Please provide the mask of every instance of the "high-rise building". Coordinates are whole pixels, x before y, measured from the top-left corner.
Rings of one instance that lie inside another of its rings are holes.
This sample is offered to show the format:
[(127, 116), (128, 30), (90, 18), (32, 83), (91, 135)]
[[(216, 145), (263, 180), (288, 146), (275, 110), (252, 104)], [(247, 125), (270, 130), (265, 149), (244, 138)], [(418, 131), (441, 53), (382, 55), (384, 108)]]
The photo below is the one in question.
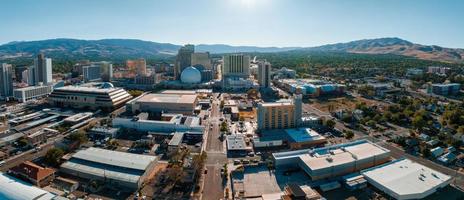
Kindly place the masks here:
[(112, 80), (113, 76), (113, 67), (111, 63), (106, 61), (103, 61), (99, 62), (93, 62), (92, 61), (91, 66), (96, 66), (100, 68), (100, 76), (102, 80), (102, 81), (106, 82), (110, 82)]
[(261, 88), (268, 88), (270, 87), (271, 73), (271, 65), (269, 62), (265, 61), (260, 61), (258, 64), (258, 82)]
[(282, 100), (275, 102), (270, 102), (262, 103), (258, 104), (257, 116), (258, 126), (258, 130), (279, 129), (284, 129), (297, 127), (301, 124), (302, 108), (302, 99), (301, 95), (297, 95), (291, 100)]
[(200, 65), (203, 66), (204, 69), (198, 69), (201, 70), (211, 70), (212, 68), (212, 63), (209, 52), (196, 52), (191, 55), (191, 64), (192, 66), (196, 66)]
[(13, 69), (11, 64), (9, 64), (3, 63), (0, 67), (0, 98), (7, 98), (13, 96)]
[(21, 82), (23, 79), (23, 72), (27, 70), (28, 67), (26, 66), (16, 66), (14, 69), (14, 80), (18, 81), (16, 82)]
[(223, 77), (233, 77), (244, 78), (248, 78), (250, 74), (249, 70), (250, 64), (250, 57), (242, 54), (229, 54), (231, 55), (227, 55), (223, 56), (223, 66), (222, 73)]
[(180, 76), (183, 70), (188, 67), (192, 65), (192, 55), (194, 52), (194, 45), (188, 44), (182, 47), (178, 50), (178, 54), (176, 58), (175, 74), (174, 74), (176, 79), (180, 79)]
[(84, 82), (94, 81), (96, 80), (100, 80), (101, 78), (101, 67), (97, 65), (91, 65), (89, 66), (84, 66), (82, 67), (83, 77)]
[(39, 82), (41, 82), (46, 85), (52, 83), (52, 60), (51, 58), (47, 58), (43, 55), (45, 54), (40, 53), (34, 61), (35, 71), (34, 82), (36, 86)]

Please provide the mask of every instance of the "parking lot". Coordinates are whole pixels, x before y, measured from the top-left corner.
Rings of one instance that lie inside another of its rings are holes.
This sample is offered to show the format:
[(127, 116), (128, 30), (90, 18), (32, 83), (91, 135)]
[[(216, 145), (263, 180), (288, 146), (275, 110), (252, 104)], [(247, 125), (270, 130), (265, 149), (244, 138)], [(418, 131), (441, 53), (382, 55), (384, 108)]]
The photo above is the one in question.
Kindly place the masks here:
[(258, 166), (250, 166), (245, 168), (243, 173), (235, 173), (233, 177), (234, 189), (235, 192), (242, 190), (244, 191), (244, 197), (257, 197), (263, 194), (267, 194), (280, 193), (285, 187), (288, 183), (292, 183), (303, 184), (309, 182), (309, 177), (302, 171), (296, 171), (291, 173), (287, 173), (283, 171), (279, 171), (269, 170), (266, 165), (262, 165)]

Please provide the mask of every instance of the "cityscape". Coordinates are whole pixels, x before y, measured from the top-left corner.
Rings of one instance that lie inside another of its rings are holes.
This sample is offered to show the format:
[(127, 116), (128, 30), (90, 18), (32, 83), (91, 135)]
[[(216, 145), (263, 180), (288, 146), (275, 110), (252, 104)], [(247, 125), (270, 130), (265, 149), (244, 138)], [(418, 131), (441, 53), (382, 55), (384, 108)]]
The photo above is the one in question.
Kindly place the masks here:
[[(199, 8), (206, 4), (215, 8), (222, 3), (227, 14), (233, 6), (235, 14), (256, 18), (271, 17), (256, 37), (242, 29), (256, 23), (224, 15), (212, 16), (213, 11), (177, 15), (178, 24), (168, 24), (178, 41), (192, 40), (187, 42), (158, 43), (149, 38), (133, 39), (118, 39), (101, 29), (84, 33), (67, 33), (72, 25), (60, 24), (64, 32), (36, 39), (40, 32), (14, 36), (12, 32), (0, 33), (5, 39), (0, 40), (0, 200), (96, 200), (119, 199), (267, 200), (348, 200), (464, 199), (464, 48), (447, 47), (448, 40), (464, 47), (450, 32), (462, 30), (463, 4), (444, 1), (436, 5), (437, 12), (447, 12), (454, 25), (449, 27), (447, 40), (437, 41), (434, 36), (425, 44), (400, 38), (412, 30), (400, 30), (401, 17), (387, 20), (398, 31), (397, 35), (368, 38), (360, 31), (351, 40), (325, 43), (344, 31), (331, 36), (317, 32), (327, 38), (307, 44), (307, 37), (300, 37), (302, 43), (295, 45), (296, 38), (276, 40), (276, 47), (265, 47), (259, 37), (272, 45), (272, 25), (282, 19), (300, 21), (287, 13), (298, 13), (304, 19), (323, 15), (302, 12), (294, 6), (310, 9), (308, 4), (293, 0), (284, 2), (275, 0), (199, 1), (197, 5), (176, 1), (170, 3), (159, 1), (139, 1), (140, 12), (128, 18), (137, 24), (149, 19), (145, 6), (159, 6), (156, 11), (172, 17), (164, 7), (178, 6), (179, 10)], [(114, 1), (114, 5), (94, 12), (70, 13), (57, 12), (64, 18), (93, 26), (104, 26), (105, 21), (116, 16), (109, 11), (134, 7), (135, 2)], [(184, 38), (176, 34), (185, 26), (210, 27), (196, 20), (204, 15), (213, 21), (224, 20), (224, 24), (216, 24), (213, 28), (230, 30), (226, 26), (234, 26), (237, 31), (224, 34), (223, 30), (202, 30), (202, 34), (211, 34), (211, 43), (201, 37), (196, 38), (196, 28)], [(379, 5), (373, 2), (349, 1), (354, 5), (345, 5), (339, 0), (326, 5), (316, 1), (310, 1), (322, 9), (354, 8), (360, 4), (371, 9)], [(88, 8), (90, 1), (60, 3), (51, 0), (37, 2), (57, 8)], [(34, 17), (0, 20), (6, 29), (15, 29), (12, 24), (37, 22)], [(30, 9), (39, 4), (19, 2), (1, 2), (7, 9)], [(432, 5), (426, 7), (415, 0), (417, 8), (411, 15), (422, 16)], [(282, 16), (266, 16), (260, 8), (282, 11)], [(392, 11), (396, 1), (378, 1)], [(409, 23), (423, 24), (423, 19), (408, 16)], [(217, 43), (215, 34), (221, 35), (228, 44)], [(39, 26), (52, 28), (51, 23), (62, 23), (56, 19)], [(307, 31), (292, 23), (287, 29)], [(41, 13), (37, 20), (57, 15)], [(121, 32), (119, 38), (137, 38), (125, 35)], [(95, 21), (84, 21), (91, 14)], [(353, 18), (343, 22), (356, 24)], [(445, 45), (425, 45), (434, 42)], [(192, 19), (185, 24), (184, 17)], [(423, 31), (410, 32), (417, 35)]]

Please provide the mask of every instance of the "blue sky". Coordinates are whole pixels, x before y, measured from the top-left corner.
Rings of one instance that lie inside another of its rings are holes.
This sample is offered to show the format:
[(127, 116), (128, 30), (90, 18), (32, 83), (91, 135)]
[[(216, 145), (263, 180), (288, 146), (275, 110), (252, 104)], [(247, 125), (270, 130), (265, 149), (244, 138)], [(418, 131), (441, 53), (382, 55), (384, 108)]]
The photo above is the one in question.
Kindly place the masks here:
[(128, 0), (6, 0), (0, 2), (0, 44), (15, 41), (60, 38), (94, 39), (113, 38), (130, 38), (161, 42), (180, 44), (190, 43), (197, 44), (217, 44), (271, 46), (313, 46), (361, 39), (385, 37), (399, 37), (417, 43), (464, 48), (464, 1), (458, 0), (295, 0)]

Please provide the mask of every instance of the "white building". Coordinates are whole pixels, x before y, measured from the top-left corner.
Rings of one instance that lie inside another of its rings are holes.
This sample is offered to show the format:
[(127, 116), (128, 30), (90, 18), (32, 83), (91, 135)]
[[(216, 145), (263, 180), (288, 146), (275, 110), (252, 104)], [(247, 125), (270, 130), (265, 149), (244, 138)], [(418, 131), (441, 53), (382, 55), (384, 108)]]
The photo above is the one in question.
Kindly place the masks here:
[(0, 199), (5, 199), (5, 200), (9, 199), (20, 200), (32, 200), (30, 199), (39, 200), (49, 200), (54, 199), (55, 195), (39, 188), (32, 186), (32, 184), (26, 182), (15, 178), (0, 172)]
[(277, 153), (273, 153), (274, 162), (276, 168), (301, 168), (310, 176), (312, 180), (318, 180), (328, 178), (334, 178), (338, 176), (342, 176), (348, 174), (379, 165), (388, 162), (390, 159), (390, 151), (378, 145), (367, 140), (359, 140), (357, 141), (315, 149), (309, 149)]
[(122, 105), (126, 102), (130, 100), (132, 97), (127, 91), (121, 88), (117, 88), (113, 87), (111, 83), (103, 83), (97, 87), (75, 86), (66, 86), (54, 89), (52, 93), (49, 97), (49, 103), (55, 106), (60, 107), (68, 107), (90, 109), (101, 109), (110, 110)]
[(52, 93), (53, 89), (52, 85), (39, 85), (37, 86), (32, 86), (21, 88), (17, 88), (13, 90), (13, 97), (20, 102), (26, 102), (30, 100), (35, 99), (42, 97), (44, 97)]
[(253, 81), (249, 80), (250, 76), (250, 57), (242, 54), (231, 54), (223, 56), (223, 62), (221, 71), (222, 73), (222, 87), (225, 89), (245, 89), (245, 90), (253, 88)]
[(13, 78), (12, 80), (13, 73), (13, 69), (11, 64), (2, 63), (0, 67), (0, 98), (7, 98), (13, 96)]
[(110, 82), (113, 77), (113, 66), (110, 62), (102, 61), (100, 62), (93, 62), (92, 61), (91, 66), (95, 66), (100, 68), (100, 74), (102, 81), (106, 82)]
[(407, 159), (401, 159), (378, 166), (370, 169), (364, 170), (361, 173), (370, 184), (394, 198), (399, 200), (412, 199), (422, 199), (432, 194), (438, 190), (450, 184), (451, 180), (452, 180), (450, 176), (441, 173), (420, 164)]
[(83, 78), (84, 82), (97, 81), (101, 79), (101, 67), (97, 65), (92, 65), (88, 66), (83, 66), (82, 68), (83, 74)]
[(169, 133), (176, 132), (183, 132), (187, 131), (196, 132), (203, 132), (205, 127), (200, 124), (200, 118), (195, 116), (184, 116), (181, 114), (163, 114), (160, 120), (153, 120), (147, 119), (147, 116), (143, 117), (146, 113), (143, 113), (133, 118), (114, 118), (112, 122), (113, 126), (114, 127), (132, 129), (140, 131), (151, 132), (165, 132)]

